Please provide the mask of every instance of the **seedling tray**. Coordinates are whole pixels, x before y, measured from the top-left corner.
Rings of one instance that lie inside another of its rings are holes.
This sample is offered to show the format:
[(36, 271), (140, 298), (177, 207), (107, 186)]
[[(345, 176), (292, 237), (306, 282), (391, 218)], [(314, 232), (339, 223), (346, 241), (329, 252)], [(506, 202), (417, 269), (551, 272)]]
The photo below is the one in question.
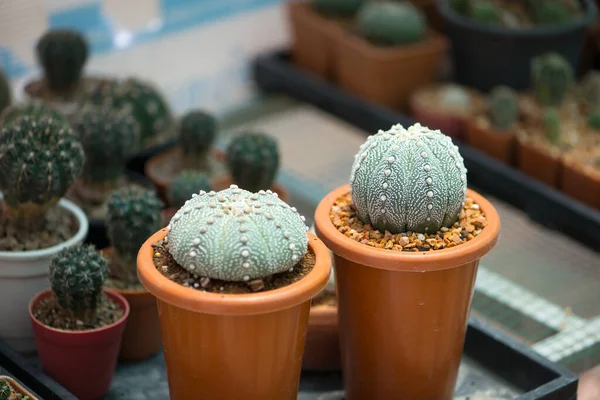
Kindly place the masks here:
[[(575, 200), (554, 189), (547, 186), (459, 141), (454, 141), (459, 147), (468, 171), (469, 182), (480, 190), (504, 201), (523, 211), (533, 220), (548, 228), (557, 230), (600, 252), (600, 212)], [(290, 60), (287, 52), (277, 52), (258, 57), (253, 64), (253, 77), (258, 86), (267, 93), (283, 93), (316, 106), (368, 132), (373, 133), (398, 123), (409, 126), (415, 122), (412, 118), (394, 111), (384, 108), (345, 92), (334, 85), (299, 69)]]

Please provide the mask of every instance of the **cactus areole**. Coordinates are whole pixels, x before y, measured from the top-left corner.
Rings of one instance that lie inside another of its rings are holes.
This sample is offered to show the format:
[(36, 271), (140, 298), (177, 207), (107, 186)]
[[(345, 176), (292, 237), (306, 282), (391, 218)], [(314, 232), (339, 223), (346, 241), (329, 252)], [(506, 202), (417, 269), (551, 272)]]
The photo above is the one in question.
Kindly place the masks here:
[(466, 195), (467, 184), (466, 173), (462, 157), (450, 138), (444, 135), (438, 130), (431, 130), (416, 123), (407, 129), (398, 124), (387, 131), (380, 130), (377, 134), (371, 136), (360, 148), (353, 165), (350, 180), (351, 195), (359, 217), (364, 222), (383, 232), (400, 233), (409, 231), (424, 233), (433, 233), (444, 227), (451, 227), (457, 220)]

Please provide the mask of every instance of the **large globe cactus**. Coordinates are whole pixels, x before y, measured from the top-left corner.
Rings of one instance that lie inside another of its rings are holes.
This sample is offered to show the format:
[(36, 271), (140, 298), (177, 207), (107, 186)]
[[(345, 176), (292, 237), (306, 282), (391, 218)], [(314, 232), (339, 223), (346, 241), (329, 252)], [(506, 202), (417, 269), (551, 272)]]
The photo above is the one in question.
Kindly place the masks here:
[(197, 167), (201, 169), (206, 166), (207, 161), (207, 157), (214, 143), (217, 132), (217, 123), (215, 117), (208, 113), (201, 110), (193, 110), (184, 115), (180, 121), (178, 142), (184, 157), (184, 162), (189, 168)]
[(181, 267), (193, 273), (213, 279), (242, 282), (267, 277), (271, 275), (289, 270), (305, 256), (308, 247), (307, 227), (295, 208), (289, 206), (270, 191), (248, 192), (233, 185), (228, 189), (218, 192), (201, 192), (193, 196), (173, 217), (168, 227), (168, 237), (169, 252)]
[(401, 2), (384, 1), (368, 3), (360, 9), (357, 17), (359, 28), (362, 33), (368, 40), (377, 45), (386, 46), (391, 46), (414, 43), (418, 42), (424, 39), (426, 31), (426, 23), (425, 18), (420, 11), (408, 2)]
[(232, 140), (227, 149), (226, 162), (234, 183), (247, 190), (254, 192), (271, 188), (279, 168), (279, 151), (277, 141), (272, 137), (264, 134), (256, 133), (247, 133), (236, 137)]
[(359, 218), (382, 232), (386, 230), (392, 233), (412, 232), (433, 233), (444, 227), (449, 227), (456, 221), (466, 196), (466, 169), (458, 149), (452, 142), (450, 138), (437, 131), (416, 124), (406, 129), (398, 124), (385, 132), (381, 130), (376, 134), (369, 137), (356, 156), (352, 169), (350, 180), (352, 198)]

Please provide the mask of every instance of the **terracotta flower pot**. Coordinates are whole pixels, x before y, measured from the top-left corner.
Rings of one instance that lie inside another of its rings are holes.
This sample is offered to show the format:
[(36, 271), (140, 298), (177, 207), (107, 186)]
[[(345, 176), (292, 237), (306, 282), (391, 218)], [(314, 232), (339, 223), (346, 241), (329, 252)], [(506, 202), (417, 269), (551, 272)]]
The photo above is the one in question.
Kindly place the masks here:
[(411, 93), (416, 89), (433, 81), (448, 47), (448, 41), (442, 36), (430, 30), (427, 37), (423, 42), (409, 45), (405, 45), (388, 48), (376, 47), (354, 33), (347, 32), (339, 38), (337, 52), (338, 62), (336, 63), (338, 80), (341, 86), (348, 91), (361, 97), (387, 107), (406, 111)]
[(8, 382), (14, 390), (20, 393), (25, 396), (28, 396), (28, 400), (39, 400), (34, 396), (20, 384), (14, 379), (11, 377), (3, 375), (0, 375), (0, 380), (3, 380)]
[(305, 349), (302, 368), (305, 370), (316, 371), (338, 371), (341, 367), (341, 358), (339, 346), (338, 312), (336, 306), (319, 306), (311, 308), (309, 318)]
[(500, 226), (499, 216), (493, 206), (482, 196), (469, 190), (467, 196), (472, 198), (486, 215), (488, 224), (477, 238), (455, 247), (429, 252), (396, 252), (364, 245), (347, 237), (336, 229), (330, 219), (330, 211), (335, 200), (350, 191), (348, 184), (331, 192), (318, 205), (315, 216), (316, 232), (333, 252), (337, 286), (342, 362), (347, 400), (370, 399), (452, 400), (467, 327), (468, 317), (479, 259), (491, 250), (497, 242)]
[[(125, 290), (115, 288), (111, 289), (123, 296), (130, 306), (130, 311), (129, 315), (123, 336), (119, 354), (119, 360), (124, 361), (140, 361), (148, 359), (157, 353), (161, 347), (161, 341), (160, 324), (158, 316), (158, 311), (155, 297), (146, 290)], [(113, 248), (107, 248), (102, 250), (102, 255), (110, 258)]]
[(562, 166), (559, 158), (553, 157), (528, 143), (518, 140), (517, 143), (517, 165), (520, 170), (526, 174), (552, 187), (557, 188), (560, 180), (560, 176), (562, 172)]
[(29, 312), (35, 335), (38, 352), (42, 368), (48, 375), (57, 381), (81, 400), (94, 400), (101, 399), (108, 392), (117, 362), (118, 353), (130, 308), (126, 300), (119, 294), (114, 291), (105, 289), (105, 293), (120, 305), (124, 311), (123, 317), (113, 324), (98, 329), (83, 331), (69, 331), (52, 328), (40, 323), (33, 315), (33, 309), (39, 301), (51, 294), (51, 290), (47, 289), (37, 294), (31, 301), (29, 305)]
[(516, 148), (516, 137), (514, 133), (510, 132), (496, 132), (481, 126), (476, 120), (471, 119), (466, 122), (465, 137), (467, 143), (493, 158), (506, 164), (513, 165), (514, 163)]
[[(211, 186), (213, 190), (218, 191), (228, 189), (233, 182), (230, 176), (226, 176), (215, 180), (211, 182)], [(289, 200), (289, 194), (287, 190), (282, 186), (276, 183), (269, 189), (276, 193), (277, 193), (280, 199), (287, 203)]]
[(560, 189), (566, 194), (590, 206), (600, 210), (600, 177), (586, 173), (575, 167), (570, 163), (563, 160), (562, 163), (562, 173), (560, 179)]
[(301, 280), (276, 290), (247, 294), (215, 294), (187, 288), (164, 277), (154, 266), (152, 245), (165, 237), (167, 229), (162, 229), (147, 240), (141, 248), (138, 257), (138, 274), (145, 287), (157, 298), (171, 400), (197, 400), (199, 395), (207, 399), (218, 399), (275, 400), (296, 399), (309, 316), (311, 299), (326, 286), (330, 272), (331, 259), (327, 248), (318, 238), (308, 232), (310, 246), (316, 257), (316, 262), (311, 272)]

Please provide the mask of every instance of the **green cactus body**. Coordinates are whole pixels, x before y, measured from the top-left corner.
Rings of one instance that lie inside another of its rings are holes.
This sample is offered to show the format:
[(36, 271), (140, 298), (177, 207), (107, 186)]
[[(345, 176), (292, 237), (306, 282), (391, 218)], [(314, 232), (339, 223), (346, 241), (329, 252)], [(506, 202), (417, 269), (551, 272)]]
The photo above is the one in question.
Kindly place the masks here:
[(12, 103), (12, 97), (11, 88), (7, 78), (1, 68), (0, 70), (0, 113), (7, 107)]
[(456, 12), (462, 15), (467, 15), (468, 11), (469, 13), (470, 4), (469, 0), (450, 0), (450, 7)]
[(202, 190), (207, 191), (211, 190), (209, 181), (205, 174), (200, 172), (188, 170), (184, 170), (177, 175), (169, 185), (167, 196), (171, 207), (180, 208), (190, 198), (193, 193), (197, 193)]
[(277, 141), (272, 137), (258, 133), (248, 133), (235, 137), (227, 148), (226, 163), (234, 183), (247, 190), (255, 192), (261, 189), (265, 190), (271, 188), (276, 176), (279, 166), (279, 151)]
[(129, 112), (123, 109), (119, 110), (106, 107), (99, 107), (87, 105), (76, 114), (73, 124), (73, 128), (84, 148), (86, 155), (86, 159), (83, 177), (87, 183), (97, 183), (102, 184), (111, 183), (115, 184), (122, 175), (128, 158), (138, 150), (140, 143), (139, 126)]
[(495, 130), (502, 131), (507, 131), (512, 129), (516, 122), (519, 114), (518, 100), (517, 93), (511, 88), (504, 86), (497, 86), (490, 92), (489, 101), (489, 110), (492, 126)]
[(561, 105), (573, 80), (573, 71), (569, 63), (560, 55), (556, 53), (547, 53), (534, 58), (532, 62), (532, 74), (533, 82), (537, 99), (543, 106), (552, 107), (557, 107)]
[(70, 92), (79, 82), (83, 68), (88, 56), (88, 47), (85, 38), (78, 32), (71, 30), (52, 30), (43, 35), (37, 44), (37, 53), (38, 61), (44, 69), (46, 82), (51, 90), (58, 93)]
[(168, 226), (168, 236), (169, 252), (180, 266), (193, 273), (213, 279), (241, 282), (261, 278), (289, 270), (305, 256), (308, 247), (307, 227), (295, 208), (289, 206), (270, 191), (249, 192), (232, 185), (230, 188), (216, 193), (212, 191), (192, 195), (191, 199), (175, 214)]
[(466, 111), (470, 109), (472, 104), (470, 94), (463, 88), (457, 85), (450, 84), (443, 88), (440, 94), (440, 106), (447, 110), (455, 110)]
[(579, 92), (582, 99), (589, 105), (596, 107), (600, 107), (600, 71), (592, 70), (587, 73), (583, 78), (580, 84), (579, 88)]
[(593, 109), (592, 110), (588, 116), (587, 123), (588, 121), (588, 126), (592, 129), (596, 131), (600, 131), (600, 108), (597, 107)]
[(545, 134), (546, 138), (548, 142), (555, 146), (560, 144), (561, 136), (561, 124), (560, 117), (556, 109), (552, 108), (544, 110), (543, 117), (543, 127)]
[(475, 0), (470, 4), (469, 11), (469, 16), (474, 20), (487, 25), (497, 25), (501, 24), (501, 11), (495, 4), (488, 0)]
[(107, 233), (115, 253), (118, 266), (117, 276), (124, 281), (133, 283), (137, 282), (136, 263), (137, 254), (144, 241), (162, 227), (161, 212), (162, 204), (154, 192), (140, 187), (125, 187), (114, 192), (108, 200), (106, 217)]
[(194, 110), (184, 115), (181, 120), (179, 130), (179, 144), (184, 156), (187, 160), (186, 164), (191, 166), (198, 165), (202, 167), (206, 166), (206, 159), (214, 143), (217, 132), (217, 124), (216, 120), (212, 115), (201, 110)]
[(360, 148), (353, 165), (350, 180), (352, 199), (360, 219), (382, 232), (400, 233), (408, 231), (426, 233), (433, 233), (444, 227), (449, 227), (456, 221), (466, 196), (466, 169), (458, 149), (447, 136), (417, 124), (406, 129), (399, 124), (386, 131), (381, 130), (376, 134), (371, 136)]
[(12, 392), (11, 386), (9, 384), (6, 380), (2, 379), (1, 381), (0, 379), (0, 400), (9, 400)]
[(57, 296), (60, 306), (78, 317), (93, 315), (98, 304), (106, 277), (107, 263), (92, 245), (78, 245), (63, 250), (52, 259), (49, 271), (49, 278), (52, 290)]
[(567, 6), (563, 1), (557, 0), (537, 0), (532, 2), (533, 6), (532, 13), (537, 24), (542, 25), (558, 25), (566, 23), (572, 20), (572, 16)]
[(9, 124), (18, 118), (24, 116), (29, 117), (35, 120), (42, 119), (51, 119), (55, 122), (69, 127), (69, 121), (57, 110), (49, 104), (39, 101), (29, 103), (23, 103), (15, 104), (6, 108), (0, 115), (0, 125), (4, 126)]
[(378, 2), (368, 3), (360, 9), (357, 17), (359, 29), (368, 40), (374, 44), (380, 46), (391, 46), (414, 43), (422, 41), (425, 37), (426, 33), (426, 22), (424, 17), (420, 11), (409, 3), (400, 3), (388, 1)]
[(312, 0), (312, 5), (314, 9), (318, 11), (318, 12), (327, 16), (340, 17), (352, 17), (359, 9), (363, 4), (366, 0)]

